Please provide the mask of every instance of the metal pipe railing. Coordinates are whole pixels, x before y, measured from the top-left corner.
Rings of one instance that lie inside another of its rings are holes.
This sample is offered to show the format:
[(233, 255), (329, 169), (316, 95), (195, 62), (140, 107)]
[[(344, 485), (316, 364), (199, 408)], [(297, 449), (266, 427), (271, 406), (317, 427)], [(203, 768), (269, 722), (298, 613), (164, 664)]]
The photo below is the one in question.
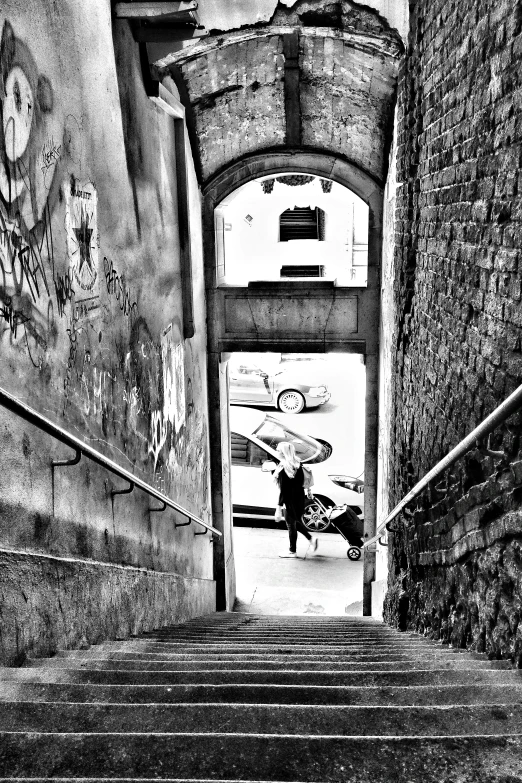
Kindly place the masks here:
[(508, 418), (522, 406), (522, 384), (480, 424), (426, 474), (401, 500), (378, 526), (375, 535), (363, 544), (365, 548), (379, 541), (383, 536), (390, 522), (416, 497), (436, 478), (452, 465), (468, 451), (477, 446), (477, 441), (481, 440), (488, 435), (500, 424)]
[[(222, 533), (139, 478), (79, 439), (1, 388), (0, 389), (0, 405), (1, 405), (67, 446), (75, 450), (76, 454), (82, 454), (107, 470), (125, 480), (131, 485), (140, 489), (164, 504), (161, 509), (150, 509), (154, 511), (163, 511), (166, 507), (170, 507), (217, 536), (221, 537)], [(54, 464), (76, 464), (80, 459)]]

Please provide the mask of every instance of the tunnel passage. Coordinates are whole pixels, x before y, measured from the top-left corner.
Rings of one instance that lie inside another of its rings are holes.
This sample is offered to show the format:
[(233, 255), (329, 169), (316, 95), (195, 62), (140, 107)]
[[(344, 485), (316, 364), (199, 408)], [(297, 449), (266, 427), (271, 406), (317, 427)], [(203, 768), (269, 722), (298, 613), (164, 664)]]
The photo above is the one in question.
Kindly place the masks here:
[(204, 42), (164, 57), (156, 63), (159, 75), (171, 75), (182, 89), (194, 127), (204, 183), (235, 160), (260, 151), (287, 146), (295, 148), (312, 148), (342, 156), (383, 184), (391, 135), (398, 63), (403, 47), (400, 37), (374, 13), (360, 14), (357, 19), (344, 15), (314, 17), (317, 26), (304, 25), (298, 15), (280, 12), (271, 23), (209, 36)]
[[(226, 381), (219, 360), (221, 352), (239, 350), (323, 351), (337, 348), (364, 353), (367, 358), (367, 443), (365, 519), (370, 531), (375, 523), (378, 327), (383, 184), (385, 180), (393, 126), (393, 111), (399, 61), (403, 48), (401, 37), (377, 12), (349, 3), (314, 4), (314, 13), (306, 1), (288, 9), (279, 5), (272, 19), (221, 33), (215, 31), (202, 42), (157, 60), (155, 68), (162, 79), (175, 83), (184, 101), (192, 130), (193, 148), (199, 161), (204, 198), (203, 213), (209, 345), (209, 382), (211, 399), (220, 400), (221, 409), (211, 408), (212, 473), (214, 522), (231, 528), (225, 401)], [(249, 285), (226, 292), (216, 271), (215, 209), (234, 190), (257, 177), (293, 174), (320, 177), (349, 188), (369, 206), (367, 285), (356, 289), (314, 280), (291, 285), (286, 280), (272, 281), (269, 290)], [(227, 589), (226, 562), (232, 571), (233, 555), (227, 535), (215, 548), (215, 570), (222, 607)], [(370, 611), (369, 590), (374, 575), (372, 554), (367, 557), (366, 613)], [(251, 313), (281, 314), (269, 321)], [(291, 313), (291, 330), (286, 329), (285, 313)], [(329, 324), (323, 313), (338, 313)]]
[[(221, 486), (221, 497), (229, 499), (221, 504), (221, 512), (230, 515), (228, 480), (228, 441), (226, 376), (219, 360), (224, 352), (240, 350), (298, 352), (340, 350), (364, 354), (366, 358), (367, 382), (366, 403), (365, 522), (371, 535), (375, 521), (377, 410), (377, 388), (379, 275), (382, 217), (382, 191), (369, 176), (354, 166), (332, 155), (290, 150), (267, 154), (259, 154), (234, 163), (226, 170), (212, 179), (205, 191), (204, 214), (204, 229), (209, 335), (209, 381), (211, 399), (220, 400), (220, 407), (214, 406), (212, 426), (217, 433), (212, 442), (213, 486)], [(301, 175), (317, 177), (339, 183), (359, 197), (368, 207), (367, 258), (367, 286), (342, 287), (334, 285), (334, 281), (312, 280), (280, 280), (236, 286), (221, 286), (216, 276), (217, 247), (215, 225), (215, 210), (230, 194), (245, 184), (268, 175), (282, 176), (297, 171)], [(373, 573), (369, 556), (365, 565), (368, 569), (366, 587), (367, 612)], [(234, 560), (231, 550), (223, 556)], [(329, 321), (329, 313), (338, 314)]]

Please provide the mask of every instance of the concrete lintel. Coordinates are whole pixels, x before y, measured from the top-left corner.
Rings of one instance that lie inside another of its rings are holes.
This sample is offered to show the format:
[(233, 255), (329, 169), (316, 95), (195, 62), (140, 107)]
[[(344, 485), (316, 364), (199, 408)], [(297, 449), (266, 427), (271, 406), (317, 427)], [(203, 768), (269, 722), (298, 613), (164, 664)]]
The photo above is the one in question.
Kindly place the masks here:
[(219, 340), (220, 352), (224, 354), (240, 351), (297, 353), (328, 353), (332, 352), (339, 353), (366, 354), (366, 340), (357, 340), (335, 339), (313, 340), (301, 338), (293, 338), (283, 339), (279, 338), (263, 339), (251, 339), (239, 336), (229, 337)]
[(137, 2), (135, 0), (132, 2), (116, 2), (114, 9), (115, 17), (131, 19), (154, 18), (154, 19), (168, 17), (176, 19), (180, 18), (184, 21), (194, 21), (193, 12), (197, 10), (198, 6), (197, 0), (173, 0), (169, 1), (163, 0), (158, 1), (144, 0)]

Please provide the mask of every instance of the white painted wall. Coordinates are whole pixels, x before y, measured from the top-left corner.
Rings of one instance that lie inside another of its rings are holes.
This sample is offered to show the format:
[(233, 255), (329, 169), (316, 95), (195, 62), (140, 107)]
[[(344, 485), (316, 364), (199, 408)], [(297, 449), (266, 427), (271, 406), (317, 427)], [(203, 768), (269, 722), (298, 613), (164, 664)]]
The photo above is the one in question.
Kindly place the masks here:
[[(290, 186), (276, 181), (272, 193), (264, 193), (260, 179), (247, 183), (228, 197), (217, 209), (218, 257), (224, 252), (224, 267), (220, 283), (232, 285), (245, 285), (252, 280), (280, 280), (281, 265), (292, 264), (325, 265), (324, 279), (333, 280), (340, 286), (366, 286), (367, 267), (368, 207), (360, 198), (341, 185), (334, 182), (330, 193), (323, 193), (319, 178), (315, 178), (311, 183), (300, 186)], [(325, 213), (325, 240), (294, 240), (286, 242), (279, 242), (279, 217), (281, 212), (296, 207), (321, 208)]]

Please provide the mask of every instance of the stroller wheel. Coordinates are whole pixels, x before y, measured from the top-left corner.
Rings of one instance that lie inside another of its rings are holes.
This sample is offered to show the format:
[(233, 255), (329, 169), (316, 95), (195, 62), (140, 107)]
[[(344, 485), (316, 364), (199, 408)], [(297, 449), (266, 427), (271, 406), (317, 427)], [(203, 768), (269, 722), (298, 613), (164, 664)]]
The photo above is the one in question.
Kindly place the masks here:
[(350, 546), (347, 551), (347, 555), (350, 560), (355, 561), (359, 560), (361, 556), (361, 550), (357, 547), (354, 546)]

